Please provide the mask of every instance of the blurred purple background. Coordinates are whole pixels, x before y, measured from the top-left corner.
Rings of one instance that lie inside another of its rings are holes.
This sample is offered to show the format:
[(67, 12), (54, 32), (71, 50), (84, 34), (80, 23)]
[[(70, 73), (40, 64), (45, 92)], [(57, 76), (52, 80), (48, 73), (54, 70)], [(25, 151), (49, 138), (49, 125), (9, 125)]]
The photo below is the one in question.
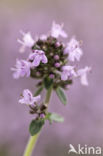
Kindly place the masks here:
[(26, 57), (23, 55), (21, 56), (18, 52), (20, 45), (16, 42), (17, 37), (20, 37), (19, 30), (30, 31), (34, 36), (39, 34), (46, 33), (50, 30), (53, 19), (58, 23), (64, 22), (65, 26), (65, 30), (67, 31), (69, 36), (68, 41), (75, 34), (78, 40), (83, 40), (83, 46), (84, 54), (82, 58), (80, 63), (80, 67), (84, 67), (85, 65), (92, 66), (92, 74), (89, 75), (89, 87), (82, 87), (77, 79), (74, 84), (67, 93), (68, 97), (68, 105), (65, 107), (61, 104), (55, 94), (53, 96), (53, 100), (49, 108), (51, 112), (52, 111), (57, 112), (65, 117), (65, 122), (61, 124), (56, 124), (50, 125), (47, 123), (44, 128), (38, 141), (34, 154), (36, 156), (67, 156), (68, 149), (70, 143), (76, 146), (78, 143), (91, 145), (95, 145), (102, 146), (103, 142), (103, 74), (103, 68), (102, 70), (103, 62), (103, 0), (54, 0), (50, 1), (46, 0), (33, 0), (29, 1), (21, 0), (16, 1), (10, 0), (1, 0), (0, 3), (0, 156), (22, 156), (23, 151), (27, 142), (29, 136), (28, 129), (28, 125), (32, 118), (32, 116), (28, 114), (28, 108), (19, 104), (18, 103), (19, 96), (23, 89), (28, 88), (33, 91), (35, 90), (35, 80), (23, 78), (18, 80), (13, 80), (12, 73), (10, 69), (15, 63), (16, 57)]

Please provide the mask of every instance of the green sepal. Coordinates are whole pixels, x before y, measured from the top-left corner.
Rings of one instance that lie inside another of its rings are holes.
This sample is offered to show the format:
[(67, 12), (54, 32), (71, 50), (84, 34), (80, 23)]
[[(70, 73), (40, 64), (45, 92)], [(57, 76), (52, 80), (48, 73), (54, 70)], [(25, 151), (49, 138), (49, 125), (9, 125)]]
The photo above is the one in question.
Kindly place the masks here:
[(64, 118), (60, 115), (55, 113), (48, 113), (46, 116), (46, 120), (49, 120), (50, 124), (54, 121), (55, 122), (64, 122)]
[(57, 95), (62, 103), (65, 105), (67, 104), (67, 99), (65, 94), (62, 88), (60, 87), (59, 86), (56, 90)]
[(42, 86), (38, 88), (34, 95), (34, 96), (38, 96), (42, 91), (44, 88), (44, 86)]
[(46, 89), (49, 89), (53, 83), (53, 79), (48, 78), (50, 77), (45, 77), (47, 78), (44, 78), (44, 85)]
[(31, 135), (32, 136), (38, 133), (41, 129), (45, 122), (44, 119), (40, 119), (36, 120), (32, 120), (29, 127), (29, 131)]

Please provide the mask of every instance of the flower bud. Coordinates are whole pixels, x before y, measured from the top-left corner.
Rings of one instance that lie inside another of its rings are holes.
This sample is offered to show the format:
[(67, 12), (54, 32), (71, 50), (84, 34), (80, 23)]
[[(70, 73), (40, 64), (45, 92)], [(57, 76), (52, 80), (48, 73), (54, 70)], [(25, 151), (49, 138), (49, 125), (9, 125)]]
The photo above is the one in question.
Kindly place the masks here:
[(55, 55), (54, 58), (55, 60), (59, 60), (59, 55)]
[(55, 67), (58, 68), (60, 67), (60, 63), (56, 62), (58, 63), (55, 63)]
[(50, 74), (49, 77), (52, 79), (54, 79), (55, 75), (54, 77), (54, 74)]
[(42, 112), (42, 114), (40, 114), (40, 118), (45, 118), (45, 116)]
[(60, 46), (60, 42), (56, 42), (55, 46), (58, 48)]

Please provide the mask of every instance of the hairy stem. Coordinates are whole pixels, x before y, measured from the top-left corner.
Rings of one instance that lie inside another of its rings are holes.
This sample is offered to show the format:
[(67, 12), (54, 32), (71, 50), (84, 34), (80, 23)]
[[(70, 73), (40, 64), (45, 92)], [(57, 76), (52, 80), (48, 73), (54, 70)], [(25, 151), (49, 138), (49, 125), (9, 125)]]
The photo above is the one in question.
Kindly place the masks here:
[[(38, 139), (40, 132), (35, 135), (33, 136), (30, 136), (30, 138), (28, 142), (27, 146), (24, 152), (24, 155), (22, 156), (31, 156), (34, 148), (35, 148), (36, 143)], [(47, 105), (47, 108), (50, 100), (50, 99), (52, 91), (52, 85), (47, 91), (45, 101), (45, 105)]]

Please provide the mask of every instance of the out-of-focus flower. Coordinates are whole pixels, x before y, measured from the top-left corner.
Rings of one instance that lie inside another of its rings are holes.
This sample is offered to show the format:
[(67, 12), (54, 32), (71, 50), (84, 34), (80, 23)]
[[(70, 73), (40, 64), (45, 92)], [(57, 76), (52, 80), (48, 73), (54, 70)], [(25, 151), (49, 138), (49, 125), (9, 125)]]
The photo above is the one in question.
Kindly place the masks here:
[(87, 86), (88, 86), (87, 73), (91, 71), (91, 67), (86, 66), (84, 69), (79, 69), (77, 72), (77, 74), (80, 78), (81, 84)]
[(36, 104), (40, 99), (41, 98), (40, 95), (39, 95), (35, 97), (34, 98), (30, 90), (26, 89), (23, 91), (22, 97), (19, 101), (19, 103), (33, 106), (35, 102)]
[(64, 37), (62, 38), (67, 38), (67, 34), (66, 33), (63, 29), (63, 24), (61, 25), (57, 24), (54, 22), (53, 22), (51, 30), (51, 36), (57, 38), (60, 36)]
[(34, 50), (34, 52), (29, 55), (29, 60), (32, 61), (32, 67), (36, 67), (39, 66), (40, 62), (44, 63), (45, 65), (48, 61), (44, 51), (40, 50)]
[(27, 47), (31, 48), (34, 44), (35, 41), (33, 39), (30, 33), (30, 32), (25, 33), (22, 31), (20, 31), (20, 32), (23, 36), (22, 40), (18, 39), (17, 40), (21, 45), (22, 43), (21, 49), (20, 47), (20, 52), (24, 52), (26, 47)]
[(68, 57), (70, 61), (74, 62), (75, 60), (80, 61), (80, 59), (83, 54), (82, 49), (80, 47), (80, 42), (79, 42), (74, 38), (72, 38), (69, 43), (68, 43), (66, 48), (64, 50), (64, 54), (68, 54), (69, 56)]
[(16, 59), (16, 63), (15, 68), (11, 68), (12, 71), (14, 71), (13, 76), (13, 78), (18, 79), (20, 77), (24, 77), (25, 76), (29, 77), (30, 75), (30, 71), (31, 63), (25, 60), (20, 60)]
[(40, 38), (39, 36), (40, 40), (46, 41), (44, 40), (47, 40), (47, 35), (43, 34), (41, 36), (40, 34)]
[(57, 48), (60, 47), (61, 44), (58, 40), (55, 45)]
[(78, 76), (77, 75), (74, 69), (74, 66), (65, 66), (62, 68), (61, 79), (62, 80), (64, 81), (69, 79), (70, 78)]

